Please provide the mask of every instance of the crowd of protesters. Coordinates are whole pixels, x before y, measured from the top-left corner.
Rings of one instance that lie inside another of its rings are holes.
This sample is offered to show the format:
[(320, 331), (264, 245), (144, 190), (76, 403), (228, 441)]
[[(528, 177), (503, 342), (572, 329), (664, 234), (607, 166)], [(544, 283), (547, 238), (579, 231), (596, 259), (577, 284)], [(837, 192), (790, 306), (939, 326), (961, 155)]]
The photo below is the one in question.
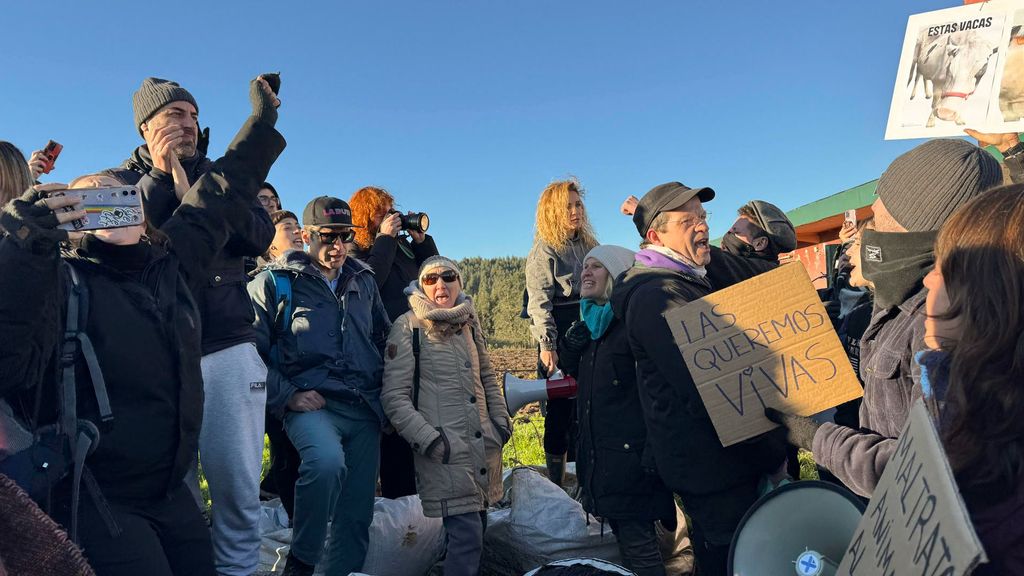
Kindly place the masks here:
[[(260, 496), (279, 495), (294, 530), (285, 575), (358, 573), (367, 554), (375, 494), (389, 499), (418, 494), (425, 516), (441, 518), (446, 532), (445, 575), (479, 574), (488, 509), (502, 498), (501, 448), (512, 437), (512, 421), (491, 363), (483, 330), (458, 263), (441, 255), (420, 214), (399, 214), (389, 191), (362, 187), (346, 201), (330, 195), (310, 199), (299, 216), (285, 208), (267, 175), (286, 142), (276, 130), (280, 79), (268, 73), (250, 83), (251, 114), (219, 160), (207, 158), (208, 133), (198, 129), (199, 102), (176, 82), (147, 77), (133, 96), (134, 123), (143, 142), (121, 166), (81, 176), (67, 185), (36, 182), (49, 169), (43, 150), (26, 157), (13, 145), (0, 141), (0, 265), (12, 272), (0, 276), (0, 500), (65, 551), (48, 557), (76, 572), (106, 575), (251, 575), (258, 572)], [(799, 479), (797, 448), (811, 451), (823, 477), (870, 498), (917, 399), (928, 405), (987, 556), (986, 574), (1024, 574), (1024, 184), (1024, 165), (1024, 146), (1016, 135), (970, 134), (1005, 158), (962, 140), (930, 140), (897, 158), (879, 179), (872, 217), (839, 232), (844, 253), (822, 299), (864, 389), (863, 399), (842, 405), (828, 419), (766, 411), (779, 428), (723, 448), (664, 314), (779, 266), (779, 255), (797, 248), (796, 230), (779, 207), (758, 199), (742, 205), (720, 248), (711, 244), (706, 206), (716, 191), (669, 181), (622, 202), (639, 236), (638, 249), (599, 244), (584, 203), (586, 193), (577, 179), (553, 182), (539, 195), (534, 242), (524, 268), (524, 314), (537, 345), (539, 378), (571, 374), (580, 384), (577, 399), (548, 402), (543, 443), (549, 480), (562, 485), (567, 461), (576, 461), (581, 503), (615, 534), (624, 565), (640, 576), (666, 575), (655, 527), (676, 527), (675, 495), (687, 514), (699, 574), (725, 575), (730, 544), (741, 519), (759, 497), (781, 483)], [(51, 191), (135, 185), (145, 209), (145, 225), (77, 232), (60, 227), (86, 217), (79, 196)], [(33, 549), (0, 546), (0, 561), (19, 566)], [(196, 471), (202, 466), (213, 505), (206, 519)], [(271, 466), (260, 483), (264, 433), (270, 440)], [(34, 514), (24, 489), (52, 519)], [(38, 466), (41, 457), (67, 466)]]

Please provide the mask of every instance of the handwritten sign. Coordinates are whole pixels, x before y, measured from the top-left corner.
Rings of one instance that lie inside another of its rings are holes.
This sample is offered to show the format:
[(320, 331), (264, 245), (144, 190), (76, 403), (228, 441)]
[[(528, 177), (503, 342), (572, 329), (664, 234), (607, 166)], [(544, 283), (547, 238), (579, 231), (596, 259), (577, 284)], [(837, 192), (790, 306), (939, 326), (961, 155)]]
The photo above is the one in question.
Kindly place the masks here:
[(791, 414), (811, 415), (862, 396), (863, 392), (839, 340), (801, 262), (781, 266), (777, 269), (712, 294), (664, 314), (723, 445), (728, 446), (773, 429), (776, 425), (764, 417), (764, 407), (772, 407)]
[(836, 574), (849, 576), (876, 575), (931, 574), (953, 576), (968, 574), (986, 558), (959, 493), (953, 475), (930, 417), (922, 401), (918, 400), (913, 407), (894, 454), (888, 463)]

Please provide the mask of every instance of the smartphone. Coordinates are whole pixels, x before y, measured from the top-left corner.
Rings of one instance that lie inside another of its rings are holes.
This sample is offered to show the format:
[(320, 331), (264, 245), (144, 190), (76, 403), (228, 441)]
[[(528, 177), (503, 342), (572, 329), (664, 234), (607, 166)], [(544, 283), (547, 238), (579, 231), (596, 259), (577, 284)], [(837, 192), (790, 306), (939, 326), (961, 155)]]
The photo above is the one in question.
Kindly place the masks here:
[(850, 222), (855, 228), (857, 224), (856, 209), (845, 210), (845, 222)]
[[(87, 213), (85, 218), (63, 224), (58, 227), (70, 231), (84, 231), (125, 227), (143, 224), (145, 220), (141, 193), (136, 186), (120, 186), (116, 187), (64, 190), (53, 192), (50, 196), (76, 195), (82, 198), (82, 208)], [(63, 211), (74, 211), (72, 207), (66, 207)]]
[(62, 145), (55, 141), (49, 140), (47, 144), (42, 151), (45, 158), (44, 167), (42, 171), (43, 174), (49, 174), (53, 169), (56, 160), (62, 150)]

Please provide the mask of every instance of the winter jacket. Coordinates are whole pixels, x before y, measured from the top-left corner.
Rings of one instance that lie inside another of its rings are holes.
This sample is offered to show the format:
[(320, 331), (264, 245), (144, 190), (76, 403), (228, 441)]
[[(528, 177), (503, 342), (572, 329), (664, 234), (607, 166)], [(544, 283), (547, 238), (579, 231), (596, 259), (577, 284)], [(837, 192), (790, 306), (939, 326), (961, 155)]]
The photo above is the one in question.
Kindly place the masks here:
[(920, 381), (921, 368), (915, 360), (916, 353), (924, 350), (924, 311), (927, 289), (923, 288), (898, 307), (883, 309), (876, 306), (861, 341), (860, 350), (860, 376), (865, 388), (859, 415), (860, 430), (827, 423), (822, 425), (814, 435), (813, 452), (817, 463), (831, 472), (855, 492), (866, 497), (871, 496), (894, 450), (913, 403), (922, 396)]
[[(212, 164), (161, 229), (169, 239), (166, 249), (145, 243), (129, 246), (114, 246), (88, 235), (79, 249), (67, 257), (86, 286), (89, 299), (85, 333), (90, 336), (106, 384), (114, 420), (101, 423), (87, 366), (81, 356), (75, 361), (78, 418), (92, 420), (102, 432), (98, 448), (86, 460), (104, 495), (113, 502), (136, 502), (162, 498), (178, 487), (196, 454), (203, 415), (203, 382), (200, 367), (200, 317), (190, 289), (202, 284), (219, 249), (228, 241), (228, 231), (235, 220), (248, 218), (248, 210), (272, 164), (286, 143), (271, 126), (249, 119), (223, 157)], [(58, 253), (30, 254), (5, 237), (0, 243), (0, 266), (19, 273), (0, 276), (0, 393), (5, 396), (17, 387), (22, 397), (34, 395), (34, 388), (43, 383), (43, 424), (56, 418), (55, 362), (63, 328), (67, 297), (60, 277)]]
[[(247, 278), (245, 257), (255, 257), (264, 253), (274, 238), (275, 228), (267, 213), (258, 202), (254, 200), (245, 219), (237, 219), (232, 223), (229, 240), (208, 270), (207, 278), (196, 288), (195, 295), (204, 324), (202, 352), (206, 355), (244, 342), (255, 342), (252, 307), (245, 289)], [(121, 167), (104, 171), (127, 183), (138, 185), (143, 195), (147, 220), (158, 228), (169, 218), (179, 204), (174, 188), (172, 176), (154, 167), (147, 146), (143, 145), (136, 149), (132, 155)], [(199, 151), (190, 159), (183, 160), (182, 164), (191, 185), (210, 169), (211, 162)]]
[(385, 234), (378, 234), (369, 250), (364, 250), (353, 243), (352, 255), (366, 263), (373, 270), (379, 291), (390, 321), (394, 322), (399, 316), (409, 310), (405, 289), (413, 280), (417, 280), (420, 266), (428, 258), (439, 253), (432, 237), (427, 234), (423, 243), (416, 243), (402, 237), (395, 237)]
[(712, 543), (727, 544), (736, 525), (757, 496), (756, 487), (761, 475), (781, 464), (785, 453), (785, 444), (772, 432), (729, 447), (722, 446), (691, 375), (677, 347), (663, 314), (771, 268), (764, 263), (731, 255), (711, 246), (712, 256), (705, 278), (666, 268), (649, 267), (637, 262), (617, 279), (611, 301), (616, 318), (624, 321), (627, 339), (637, 364), (637, 385), (646, 425), (649, 450), (645, 450), (644, 466), (655, 465), (664, 483), (682, 497), (684, 505)]
[[(411, 310), (397, 319), (389, 336), (382, 399), (389, 421), (414, 450), (417, 487), (425, 516), (444, 517), (484, 510), (502, 498), (501, 448), (511, 435), (511, 424), (503, 396), (493, 370), (478, 319), (473, 315), (464, 327), (447, 335), (430, 329)], [(414, 328), (419, 328), (420, 358), (420, 376), (418, 406), (413, 403), (414, 374), (416, 362), (413, 351), (412, 336)], [(444, 445), (443, 463), (434, 462), (427, 455), (432, 443), (439, 438)]]
[[(384, 345), (390, 325), (370, 268), (354, 258), (347, 258), (340, 272), (336, 291), (332, 292), (324, 276), (316, 267), (308, 254), (299, 250), (291, 250), (269, 265), (250, 282), (248, 287), (256, 317), (257, 348), (268, 366), (267, 407), (281, 418), (293, 393), (305, 390), (315, 390), (326, 397), (350, 401), (361, 399), (383, 420), (380, 397)], [(290, 320), (283, 318), (284, 311), (279, 302), (273, 271), (281, 271), (290, 277), (292, 294), (292, 315)], [(275, 345), (281, 362), (273, 365), (270, 354)]]
[(536, 238), (526, 261), (525, 270), (528, 300), (527, 311), (531, 320), (530, 331), (535, 340), (539, 343), (542, 350), (555, 350), (559, 334), (552, 311), (554, 307), (578, 303), (579, 297), (580, 278), (586, 253), (594, 246), (588, 246), (578, 237), (571, 240), (568, 246), (562, 250), (557, 250), (542, 240)]
[(673, 497), (653, 468), (642, 464), (645, 450), (649, 449), (644, 415), (638, 390), (636, 364), (630, 347), (626, 328), (622, 321), (614, 319), (600, 339), (591, 341), (584, 350), (577, 371), (578, 392), (577, 399), (578, 428), (577, 473), (582, 491), (582, 503), (585, 509), (596, 516), (617, 520), (652, 520), (673, 518), (674, 512)]

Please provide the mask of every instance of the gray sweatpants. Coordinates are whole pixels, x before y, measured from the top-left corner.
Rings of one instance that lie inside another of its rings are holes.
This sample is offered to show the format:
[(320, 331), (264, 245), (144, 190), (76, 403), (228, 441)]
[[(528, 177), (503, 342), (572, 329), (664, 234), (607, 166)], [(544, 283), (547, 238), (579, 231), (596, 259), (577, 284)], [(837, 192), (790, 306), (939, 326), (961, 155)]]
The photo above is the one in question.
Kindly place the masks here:
[(205, 395), (203, 424), (199, 440), (201, 465), (209, 486), (211, 501), (212, 538), (216, 571), (223, 576), (251, 576), (258, 568), (260, 543), (259, 524), (260, 505), (259, 489), (264, 440), (264, 420), (267, 370), (253, 343), (244, 343), (204, 356), (201, 361)]

